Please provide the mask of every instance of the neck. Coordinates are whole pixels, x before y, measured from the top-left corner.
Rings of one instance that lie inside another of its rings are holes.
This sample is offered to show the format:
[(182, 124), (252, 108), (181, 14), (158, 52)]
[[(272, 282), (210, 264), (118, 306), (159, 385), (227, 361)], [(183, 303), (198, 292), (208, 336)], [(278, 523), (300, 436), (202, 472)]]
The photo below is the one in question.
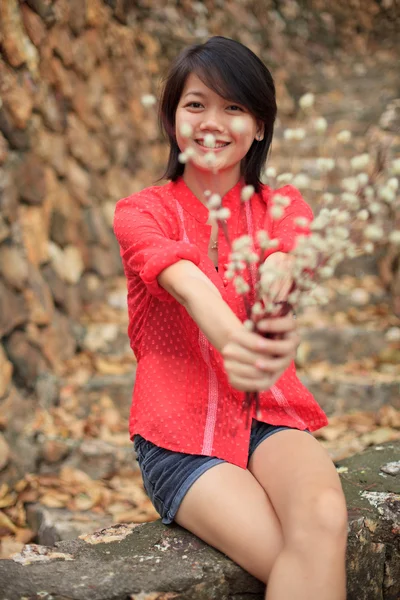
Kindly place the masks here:
[(232, 170), (218, 172), (215, 174), (211, 171), (203, 171), (196, 168), (190, 163), (186, 163), (183, 175), (183, 179), (188, 187), (199, 200), (202, 204), (206, 205), (207, 199), (204, 195), (204, 190), (209, 190), (213, 193), (217, 193), (222, 197), (240, 181), (240, 167)]

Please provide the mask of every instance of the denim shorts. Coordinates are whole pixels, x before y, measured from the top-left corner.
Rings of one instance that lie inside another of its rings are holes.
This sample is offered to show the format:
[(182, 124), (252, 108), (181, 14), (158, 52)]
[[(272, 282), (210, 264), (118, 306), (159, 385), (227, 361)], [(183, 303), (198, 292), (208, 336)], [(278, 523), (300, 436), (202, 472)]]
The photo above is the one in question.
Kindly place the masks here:
[[(134, 437), (134, 446), (143, 480), (145, 490), (156, 510), (160, 515), (164, 524), (171, 524), (186, 493), (193, 483), (206, 471), (216, 465), (227, 461), (222, 459), (208, 456), (188, 454), (167, 450), (152, 443), (136, 433)], [(251, 430), (248, 460), (261, 442), (276, 432), (287, 429), (296, 429), (288, 426), (277, 426), (253, 420), (253, 425)], [(304, 430), (311, 435), (308, 429)]]

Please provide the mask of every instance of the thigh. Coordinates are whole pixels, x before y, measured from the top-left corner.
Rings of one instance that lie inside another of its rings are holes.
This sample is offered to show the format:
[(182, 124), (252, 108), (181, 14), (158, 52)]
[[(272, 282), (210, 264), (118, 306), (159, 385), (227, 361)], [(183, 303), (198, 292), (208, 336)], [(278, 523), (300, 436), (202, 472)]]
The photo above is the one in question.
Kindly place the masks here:
[(274, 562), (283, 546), (283, 539), (280, 524), (275, 512), (263, 488), (249, 471), (229, 463), (221, 463), (214, 466), (200, 476), (188, 490), (175, 517), (176, 522), (228, 556), (247, 571), (265, 583)]
[(333, 462), (324, 448), (314, 437), (306, 432), (295, 430), (282, 430), (264, 440), (255, 450), (249, 462), (248, 468), (266, 492), (280, 521), (285, 542), (287, 542), (302, 529), (310, 532), (322, 525), (341, 532), (347, 529), (347, 518), (346, 505), (340, 480)]

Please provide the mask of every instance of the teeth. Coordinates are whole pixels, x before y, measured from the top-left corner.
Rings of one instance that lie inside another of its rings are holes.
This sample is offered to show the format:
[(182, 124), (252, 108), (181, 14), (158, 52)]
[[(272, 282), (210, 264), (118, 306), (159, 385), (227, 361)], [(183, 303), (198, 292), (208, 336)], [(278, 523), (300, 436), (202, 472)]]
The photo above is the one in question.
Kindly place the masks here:
[[(227, 146), (230, 143), (216, 143), (214, 147), (217, 148), (219, 148)], [(196, 143), (197, 143), (203, 147), (206, 147), (203, 141), (197, 140), (196, 139)]]

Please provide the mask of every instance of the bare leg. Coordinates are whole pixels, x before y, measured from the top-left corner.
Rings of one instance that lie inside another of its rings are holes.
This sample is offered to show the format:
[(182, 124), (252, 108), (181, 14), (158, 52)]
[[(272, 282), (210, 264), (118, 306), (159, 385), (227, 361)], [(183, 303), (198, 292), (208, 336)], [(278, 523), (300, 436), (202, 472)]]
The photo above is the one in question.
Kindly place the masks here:
[(285, 430), (276, 433), (262, 442), (250, 460), (249, 469), (267, 492), (281, 523), (284, 540), (284, 547), (272, 568), (268, 582), (266, 598), (270, 600), (344, 600), (346, 596), (345, 556), (347, 539), (347, 509), (339, 477), (328, 454), (315, 438), (304, 432)]
[(185, 496), (175, 518), (176, 522), (225, 554), (247, 571), (265, 583), (276, 559), (283, 547), (282, 530), (274, 510), (263, 488), (249, 471), (228, 463), (221, 463), (208, 470), (194, 483)]

